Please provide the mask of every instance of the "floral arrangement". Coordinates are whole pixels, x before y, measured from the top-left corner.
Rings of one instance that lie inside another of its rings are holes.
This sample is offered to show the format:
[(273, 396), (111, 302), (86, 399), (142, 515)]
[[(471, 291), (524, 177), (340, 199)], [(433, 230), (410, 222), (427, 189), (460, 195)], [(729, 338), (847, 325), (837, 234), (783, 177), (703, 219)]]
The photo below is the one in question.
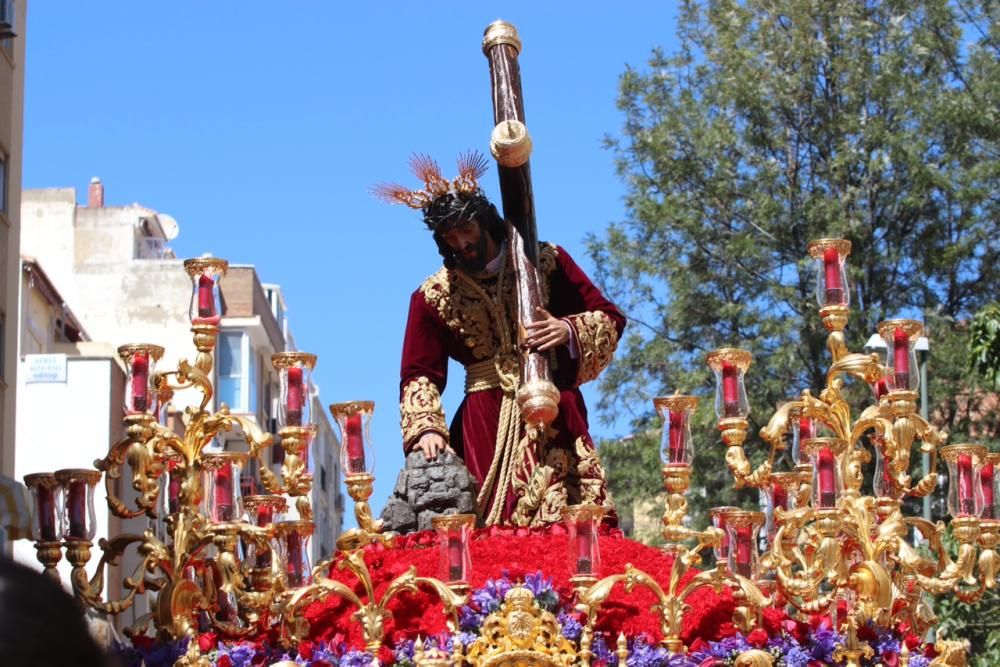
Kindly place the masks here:
[[(533, 593), (536, 605), (557, 616), (563, 635), (578, 649), (583, 626), (575, 608), (562, 526), (539, 530), (495, 528), (478, 531), (471, 545), (476, 569), (468, 602), (460, 611), (458, 633), (449, 633), (441, 606), (431, 593), (403, 594), (390, 607), (393, 617), (386, 625), (386, 643), (376, 656), (364, 651), (359, 628), (349, 617), (354, 611), (339, 597), (330, 596), (305, 611), (310, 624), (310, 637), (293, 648), (281, 648), (274, 633), (230, 642), (210, 632), (198, 636), (199, 648), (215, 667), (265, 667), (283, 660), (310, 667), (368, 667), (374, 664), (413, 667), (417, 640), (427, 649), (436, 648), (451, 652), (455, 640), (468, 647), (479, 637), (485, 617), (498, 610), (509, 588), (520, 583)], [(629, 649), (627, 667), (706, 667), (731, 665), (740, 653), (755, 648), (771, 653), (778, 667), (818, 667), (837, 664), (833, 656), (836, 645), (844, 641), (827, 616), (814, 616), (807, 622), (788, 617), (781, 608), (765, 609), (762, 625), (744, 636), (731, 624), (735, 604), (727, 590), (717, 594), (705, 587), (689, 596), (682, 637), (689, 649), (685, 655), (672, 655), (660, 645), (659, 621), (649, 609), (655, 601), (651, 594), (637, 589), (630, 593), (617, 589), (602, 607), (592, 648), (594, 667), (618, 666), (614, 640), (623, 632)], [(433, 533), (417, 533), (402, 537), (396, 547), (368, 546), (365, 554), (377, 595), (412, 564), (422, 576), (436, 576), (438, 565), (437, 541)], [(627, 562), (640, 563), (644, 571), (665, 584), (672, 560), (658, 550), (624, 538), (618, 530), (605, 530), (600, 539), (605, 573), (622, 572)], [(864, 662), (865, 667), (897, 667), (904, 642), (910, 654), (909, 667), (926, 667), (934, 652), (903, 626), (890, 633), (861, 628), (860, 637), (877, 649), (874, 657)], [(163, 644), (141, 636), (118, 650), (128, 667), (167, 667), (186, 651), (186, 641)], [(330, 576), (354, 586), (350, 573), (331, 566)]]

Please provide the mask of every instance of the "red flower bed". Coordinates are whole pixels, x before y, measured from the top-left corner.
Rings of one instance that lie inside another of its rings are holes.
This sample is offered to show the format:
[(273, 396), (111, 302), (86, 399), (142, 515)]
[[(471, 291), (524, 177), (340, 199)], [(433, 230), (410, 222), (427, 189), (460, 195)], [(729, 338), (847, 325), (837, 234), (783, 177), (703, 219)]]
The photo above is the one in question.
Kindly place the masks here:
[[(566, 532), (561, 525), (555, 525), (542, 530), (493, 528), (476, 531), (470, 546), (473, 565), (472, 589), (482, 587), (488, 579), (497, 579), (505, 575), (514, 582), (540, 571), (552, 581), (562, 600), (572, 599)], [(437, 537), (430, 531), (403, 536), (395, 548), (387, 549), (379, 545), (368, 546), (364, 555), (374, 582), (376, 600), (380, 600), (390, 581), (414, 565), (419, 576), (441, 578)], [(628, 594), (620, 584), (601, 608), (598, 629), (616, 635), (623, 630), (627, 636), (646, 635), (655, 641), (662, 637), (658, 617), (649, 610), (657, 599), (646, 587), (637, 587)], [(385, 637), (389, 645), (404, 640), (446, 632), (445, 618), (442, 606), (432, 591), (422, 590), (415, 594), (401, 593), (388, 605), (393, 617), (386, 620)], [(624, 538), (620, 531), (603, 529), (600, 541), (602, 563), (599, 577), (623, 572), (628, 563), (652, 576), (666, 592), (673, 560), (658, 549)], [(733, 600), (727, 590), (719, 595), (704, 587), (688, 597), (689, 611), (685, 614), (682, 637), (687, 642), (694, 638), (713, 639), (732, 633)], [(331, 595), (309, 607), (305, 615), (310, 624), (309, 639), (329, 640), (341, 633), (351, 647), (362, 647), (361, 625), (351, 617), (358, 609), (338, 596)], [(366, 601), (364, 589), (352, 573), (333, 566), (329, 575), (351, 587)], [(696, 573), (690, 571), (685, 580)]]

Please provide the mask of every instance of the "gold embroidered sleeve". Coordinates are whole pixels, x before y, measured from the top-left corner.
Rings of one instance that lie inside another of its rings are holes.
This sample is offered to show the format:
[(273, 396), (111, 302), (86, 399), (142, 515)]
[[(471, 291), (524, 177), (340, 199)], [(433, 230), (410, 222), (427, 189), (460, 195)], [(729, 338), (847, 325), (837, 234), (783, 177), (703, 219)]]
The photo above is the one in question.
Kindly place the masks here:
[(602, 311), (588, 311), (567, 318), (573, 326), (579, 350), (578, 367), (576, 384), (581, 385), (596, 378), (610, 363), (618, 342), (618, 333), (612, 318)]
[(427, 378), (422, 376), (410, 380), (403, 389), (400, 405), (401, 419), (401, 426), (404, 448), (408, 450), (421, 434), (430, 431), (440, 434), (448, 442), (449, 432), (446, 424), (438, 387)]

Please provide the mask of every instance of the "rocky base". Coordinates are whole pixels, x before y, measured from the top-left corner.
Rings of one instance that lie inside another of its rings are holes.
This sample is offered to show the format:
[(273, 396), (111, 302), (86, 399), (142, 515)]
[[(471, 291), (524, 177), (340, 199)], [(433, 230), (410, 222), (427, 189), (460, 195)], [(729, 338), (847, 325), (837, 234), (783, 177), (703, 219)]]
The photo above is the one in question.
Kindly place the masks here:
[(422, 451), (414, 451), (407, 456), (404, 468), (400, 473), (393, 493), (382, 512), (381, 517), (385, 524), (385, 529), (403, 534), (415, 531), (431, 530), (431, 519), (440, 515), (475, 513), (476, 483), (460, 458), (449, 452), (441, 453), (434, 461), (427, 461)]

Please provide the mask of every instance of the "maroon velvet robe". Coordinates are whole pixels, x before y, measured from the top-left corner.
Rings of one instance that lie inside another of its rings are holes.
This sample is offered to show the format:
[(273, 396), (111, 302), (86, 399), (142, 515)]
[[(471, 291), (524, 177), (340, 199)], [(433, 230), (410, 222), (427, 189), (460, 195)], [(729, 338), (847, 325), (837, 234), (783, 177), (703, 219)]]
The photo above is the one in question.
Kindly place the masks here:
[[(562, 507), (583, 502), (602, 505), (611, 518), (615, 514), (603, 471), (589, 433), (586, 405), (577, 386), (596, 377), (609, 362), (625, 324), (624, 315), (595, 287), (564, 249), (542, 243), (539, 264), (544, 303), (551, 314), (571, 324), (578, 354), (573, 359), (566, 345), (550, 352), (554, 381), (561, 392), (559, 414), (543, 439), (527, 432), (515, 404), (508, 435), (498, 434), (498, 425), (502, 431), (504, 399), (513, 400), (517, 379), (517, 329), (512, 270), (504, 264), (496, 274), (471, 276), (460, 269), (441, 269), (412, 294), (404, 341), (401, 367), (401, 420), (404, 448), (408, 451), (424, 432), (433, 431), (442, 435), (460, 455), (481, 486), (488, 485), (479, 500), (481, 518), (520, 525), (539, 525), (559, 521)], [(439, 398), (446, 384), (449, 356), (466, 366), (466, 395), (448, 430)]]

